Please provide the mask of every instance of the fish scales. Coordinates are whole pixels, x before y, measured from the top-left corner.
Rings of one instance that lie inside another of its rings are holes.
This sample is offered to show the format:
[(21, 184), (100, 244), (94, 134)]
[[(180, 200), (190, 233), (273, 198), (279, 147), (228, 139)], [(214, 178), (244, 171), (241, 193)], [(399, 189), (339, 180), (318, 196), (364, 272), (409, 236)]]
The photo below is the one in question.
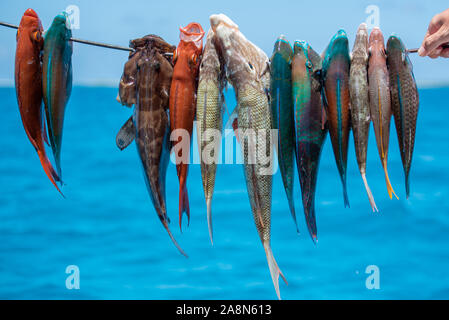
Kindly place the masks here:
[(322, 67), (322, 62), (320, 57), (310, 46), (306, 41), (295, 41), (292, 65), (293, 97), (295, 111), (294, 115), (296, 142), (296, 160), (300, 182), (305, 217), (308, 229), (313, 241), (317, 241), (317, 232), (315, 210), (315, 195), (320, 157), (327, 133), (327, 125), (323, 126), (322, 120), (323, 114), (321, 96), (320, 94), (321, 86), (318, 74)]
[(48, 144), (45, 122), (45, 115), (42, 109), (43, 90), (42, 83), (42, 66), (41, 55), (43, 47), (43, 37), (42, 39), (43, 28), (40, 20), (35, 11), (31, 9), (27, 9), (22, 17), (17, 34), (17, 45), (15, 59), (15, 80), (16, 96), (23, 125), (28, 138), (37, 152), (42, 166), (47, 176), (58, 191), (62, 194), (56, 182), (60, 182), (60, 179), (47, 156), (44, 143), (44, 139)]
[(330, 134), (335, 158), (343, 187), (343, 194), (345, 207), (349, 207), (349, 201), (347, 191), (347, 164), (348, 144), (350, 129), (350, 111), (349, 107), (350, 103), (349, 84), (350, 61), (347, 34), (344, 30), (339, 30), (336, 35), (332, 38), (330, 43), (324, 53), (323, 70), (323, 76), (324, 88), (323, 93), (326, 108)]
[(419, 96), (413, 72), (413, 66), (407, 53), (405, 45), (399, 37), (392, 35), (387, 42), (387, 61), (390, 74), (390, 85), (392, 102), (392, 106), (399, 145), (405, 176), (406, 186), (406, 195), (408, 199), (410, 195), (410, 173), (413, 155), (419, 106)]
[(294, 175), (294, 161), (295, 141), (293, 113), (292, 82), (291, 59), (292, 61), (293, 51), (291, 46), (284, 36), (280, 36), (275, 43), (272, 56), (270, 60), (271, 78), (271, 108), (273, 124), (273, 129), (278, 130), (277, 153), (279, 166), (291, 214), (295, 224), (297, 232), (299, 233), (296, 220), (293, 192), (294, 185), (293, 181)]
[(383, 166), (388, 193), (390, 198), (394, 195), (396, 195), (391, 185), (387, 168), (390, 130), (391, 117), (392, 113), (391, 106), (389, 75), (386, 63), (386, 56), (383, 36), (379, 28), (374, 28), (371, 33), (369, 40), (370, 51), (369, 68), (368, 70), (369, 82), (371, 118), (373, 123), (379, 155)]
[[(260, 162), (263, 152), (272, 166), (273, 155), (271, 151), (272, 142), (270, 131), (272, 127), (271, 111), (269, 99), (270, 83), (269, 61), (266, 55), (262, 50), (246, 39), (234, 22), (223, 14), (210, 16), (211, 26), (217, 37), (217, 45), (225, 63), (227, 79), (233, 85), (236, 94), (238, 121), (238, 135), (244, 160), (244, 170), (249, 198), (255, 223), (261, 240), (264, 247), (271, 276), (278, 298), (280, 298), (279, 285), (279, 275), (286, 281), (279, 268), (272, 253), (270, 232), (271, 220), (272, 168)], [(251, 135), (251, 129), (256, 134)], [(259, 140), (254, 136), (259, 135)], [(257, 157), (256, 152), (260, 153)]]
[(373, 211), (377, 211), (377, 207), (366, 177), (366, 169), (367, 155), (369, 132), (371, 120), (369, 95), (368, 72), (368, 62), (369, 58), (368, 45), (368, 33), (366, 24), (362, 23), (358, 29), (352, 53), (350, 72), (350, 80), (349, 84), (351, 103), (351, 111), (352, 129), (357, 161), (360, 173), (364, 182), (365, 188)]
[[(215, 46), (215, 38), (213, 30), (210, 29), (207, 37), (202, 60), (200, 65), (196, 115), (198, 140), (198, 144), (200, 153), (202, 182), (207, 206), (207, 217), (210, 239), (213, 244), (212, 218), (211, 205), (214, 189), (219, 150), (221, 143), (221, 138), (223, 115), (224, 108), (223, 107), (224, 100), (223, 91), (226, 85), (226, 79), (220, 56), (219, 56)], [(209, 144), (213, 144), (213, 148), (211, 150)], [(220, 137), (214, 134), (220, 132)]]
[(72, 86), (72, 56), (73, 48), (70, 39), (72, 35), (70, 27), (70, 21), (66, 12), (55, 17), (50, 28), (46, 31), (45, 36), (43, 54), (43, 97), (45, 106), (49, 139), (53, 153), (57, 172), (60, 179), (62, 179), (61, 172), (61, 149), (65, 112), (67, 104), (71, 94)]
[[(168, 114), (169, 102), (169, 95), (173, 72), (172, 60), (163, 56), (168, 53), (173, 53), (175, 47), (168, 44), (160, 37), (153, 35), (150, 35), (131, 41), (131, 46), (136, 51), (131, 53), (129, 59), (125, 65), (119, 88), (120, 99), (121, 103), (130, 107), (135, 104), (134, 114), (132, 117), (136, 143), (138, 153), (142, 166), (147, 189), (157, 214), (161, 222), (175, 245), (182, 254), (186, 255), (174, 238), (168, 226), (170, 222), (167, 214), (166, 203), (166, 173), (169, 161), (170, 145), (170, 130)], [(120, 131), (119, 136), (124, 130), (127, 137), (129, 133), (129, 122), (128, 120)]]

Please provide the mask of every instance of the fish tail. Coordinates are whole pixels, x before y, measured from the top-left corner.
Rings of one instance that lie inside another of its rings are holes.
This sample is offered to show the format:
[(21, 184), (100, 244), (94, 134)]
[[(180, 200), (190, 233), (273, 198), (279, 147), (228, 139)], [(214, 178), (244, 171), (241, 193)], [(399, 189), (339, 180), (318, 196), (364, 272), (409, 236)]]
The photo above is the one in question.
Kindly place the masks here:
[(56, 183), (56, 181), (61, 181), (61, 180), (55, 171), (52, 165), (48, 159), (43, 151), (39, 150), (37, 152), (42, 166), (47, 176), (58, 191), (65, 199), (64, 195)]
[(385, 174), (385, 176), (387, 187), (388, 193), (391, 200), (393, 198), (393, 194), (399, 201), (399, 198), (394, 191), (391, 184), (388, 173), (387, 166), (387, 162), (385, 159), (383, 162), (383, 166)]
[(409, 174), (406, 174), (405, 179), (406, 195), (406, 199), (408, 200), (410, 196), (410, 183)]
[(315, 245), (318, 241), (317, 234), (316, 219), (315, 212), (315, 208), (313, 203), (306, 205), (304, 208), (306, 220), (307, 225), (309, 233)]
[(270, 272), (274, 287), (279, 300), (281, 300), (280, 292), (279, 287), (279, 276), (281, 276), (285, 283), (288, 285), (288, 283), (285, 277), (278, 266), (273, 255), (273, 253), (270, 244), (268, 240), (264, 240), (263, 243)]
[(295, 209), (294, 202), (294, 200), (291, 193), (290, 195), (288, 191), (287, 194), (287, 195), (290, 212), (294, 221), (296, 228), (297, 233), (300, 234), (297, 221)]
[(180, 188), (179, 197), (179, 225), (182, 232), (182, 214), (185, 212), (187, 216), (188, 220), (188, 227), (190, 223), (190, 216), (189, 203), (187, 191), (187, 188), (184, 183)]
[(213, 234), (212, 221), (212, 217), (211, 206), (212, 200), (213, 199), (209, 198), (207, 200), (206, 198), (207, 214), (207, 220), (209, 233), (212, 246), (213, 246)]
[(347, 184), (346, 173), (344, 172), (341, 176), (343, 187), (344, 204), (345, 208), (350, 208), (349, 198), (348, 195), (347, 188)]
[(182, 255), (188, 258), (188, 256), (179, 245), (172, 234), (168, 225), (167, 220), (163, 220), (162, 222), (167, 232), (173, 243)]
[(369, 186), (366, 178), (366, 174), (365, 173), (361, 173), (362, 177), (365, 187), (369, 200), (370, 204), (372, 208), (373, 212), (379, 212), (379, 211), (376, 205), (373, 195)]

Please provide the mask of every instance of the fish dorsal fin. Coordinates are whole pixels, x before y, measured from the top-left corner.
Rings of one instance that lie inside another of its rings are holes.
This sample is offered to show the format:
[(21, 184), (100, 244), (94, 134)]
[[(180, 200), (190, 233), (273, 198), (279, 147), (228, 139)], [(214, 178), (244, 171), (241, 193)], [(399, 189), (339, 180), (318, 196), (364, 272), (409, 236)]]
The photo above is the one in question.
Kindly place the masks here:
[(123, 150), (130, 145), (135, 138), (136, 133), (136, 129), (133, 120), (133, 116), (131, 116), (120, 129), (116, 137), (116, 143), (117, 147), (121, 150)]

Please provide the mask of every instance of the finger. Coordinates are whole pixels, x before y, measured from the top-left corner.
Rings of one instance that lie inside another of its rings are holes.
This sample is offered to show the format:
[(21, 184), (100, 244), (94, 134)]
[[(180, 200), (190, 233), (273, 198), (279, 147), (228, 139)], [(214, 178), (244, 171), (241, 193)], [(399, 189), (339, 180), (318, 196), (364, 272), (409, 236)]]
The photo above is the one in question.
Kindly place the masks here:
[(439, 57), (442, 50), (441, 46), (440, 48), (439, 46), (438, 48), (429, 53), (428, 54), (429, 57), (433, 59), (435, 59)]
[(443, 49), (440, 54), (440, 57), (449, 58), (449, 48), (445, 48), (447, 49)]
[(425, 55), (429, 55), (433, 51), (441, 45), (445, 43), (449, 40), (448, 37), (448, 33), (446, 28), (440, 28), (438, 31), (426, 37), (422, 45), (422, 46), (425, 52), (421, 51), (421, 54)]
[(428, 53), (428, 56), (433, 59), (438, 58), (440, 56), (441, 52), (444, 49), (441, 46), (432, 51)]

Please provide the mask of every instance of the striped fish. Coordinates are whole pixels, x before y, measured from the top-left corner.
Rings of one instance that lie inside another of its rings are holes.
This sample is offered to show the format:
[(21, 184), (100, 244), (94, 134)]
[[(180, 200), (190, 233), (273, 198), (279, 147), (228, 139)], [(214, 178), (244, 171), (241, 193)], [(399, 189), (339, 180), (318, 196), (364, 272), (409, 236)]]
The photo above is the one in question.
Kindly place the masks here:
[(406, 195), (408, 200), (410, 194), (410, 172), (415, 141), (416, 127), (419, 108), (419, 98), (412, 64), (408, 56), (406, 48), (404, 44), (398, 36), (393, 35), (388, 39), (387, 46), (387, 64), (389, 69), (392, 106), (399, 143), (401, 157), (405, 174)]

